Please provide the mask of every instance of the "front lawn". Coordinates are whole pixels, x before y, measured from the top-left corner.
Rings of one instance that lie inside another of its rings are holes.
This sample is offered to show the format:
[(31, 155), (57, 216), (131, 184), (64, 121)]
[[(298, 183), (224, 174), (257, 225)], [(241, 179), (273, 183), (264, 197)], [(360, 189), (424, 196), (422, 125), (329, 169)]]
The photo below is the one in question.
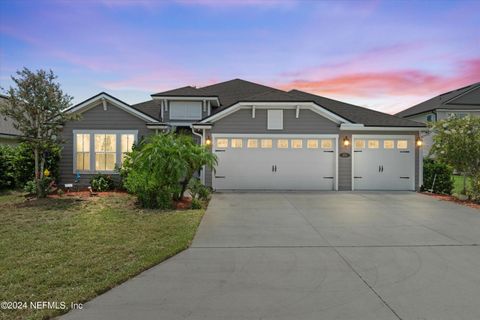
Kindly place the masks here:
[[(143, 210), (136, 207), (131, 196), (120, 194), (109, 197), (93, 198), (81, 200), (65, 196), (59, 199), (46, 199), (27, 202), (18, 193), (0, 195), (0, 301), (25, 301), (29, 303), (33, 301), (65, 302), (68, 306), (72, 302), (85, 302), (164, 260), (187, 248), (193, 237), (205, 210), (176, 211), (167, 212), (156, 210)], [(0, 310), (0, 319), (40, 319), (57, 315), (66, 312), (59, 310), (36, 310), (28, 309), (12, 311)]]

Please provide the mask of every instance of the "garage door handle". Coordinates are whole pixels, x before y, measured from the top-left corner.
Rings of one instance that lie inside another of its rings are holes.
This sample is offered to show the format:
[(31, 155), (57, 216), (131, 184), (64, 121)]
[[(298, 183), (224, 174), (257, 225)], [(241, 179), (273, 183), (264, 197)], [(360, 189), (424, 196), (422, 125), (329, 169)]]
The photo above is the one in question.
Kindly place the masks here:
[(272, 172), (274, 172), (274, 165), (272, 165)]
[(381, 167), (381, 172), (385, 171), (384, 170), (383, 164)]
[(225, 150), (215, 150), (215, 152), (225, 152)]
[(275, 172), (277, 172), (277, 166), (275, 164), (274, 169), (275, 167)]
[(410, 151), (400, 151), (400, 153), (410, 153)]
[(325, 179), (333, 179), (335, 177), (322, 177)]
[(400, 177), (400, 179), (410, 179), (410, 177)]
[(354, 176), (355, 179), (361, 179), (363, 177), (359, 176)]
[(335, 152), (332, 150), (324, 150), (323, 152), (331, 153)]
[(215, 175), (215, 178), (218, 178), (216, 179), (220, 178), (224, 179), (226, 177), (224, 176), (219, 176)]

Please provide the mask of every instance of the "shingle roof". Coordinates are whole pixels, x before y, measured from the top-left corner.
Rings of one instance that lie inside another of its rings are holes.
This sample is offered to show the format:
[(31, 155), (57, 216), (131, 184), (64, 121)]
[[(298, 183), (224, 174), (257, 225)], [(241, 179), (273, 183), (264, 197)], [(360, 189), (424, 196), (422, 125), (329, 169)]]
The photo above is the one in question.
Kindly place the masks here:
[(444, 93), (425, 101), (414, 106), (404, 110), (396, 114), (397, 116), (404, 117), (412, 116), (414, 115), (432, 111), (439, 108), (458, 109), (479, 109), (480, 101), (478, 101), (477, 105), (455, 105), (454, 100), (466, 92), (480, 88), (480, 82), (477, 83)]
[(131, 107), (152, 117), (156, 119), (160, 120), (160, 105), (158, 100), (152, 100), (154, 99), (131, 105)]
[(366, 126), (395, 127), (424, 127), (424, 124), (410, 120), (387, 114), (381, 112), (358, 106), (327, 98), (320, 96), (297, 90), (292, 90), (288, 92), (300, 98), (309, 99), (313, 100), (317, 104), (331, 112), (332, 112), (343, 118), (355, 123), (360, 123)]
[(200, 97), (209, 96), (208, 94), (204, 93), (202, 89), (197, 88), (190, 86), (187, 86), (183, 87), (167, 91), (156, 93), (151, 96), (155, 96), (182, 96), (188, 97), (195, 96)]

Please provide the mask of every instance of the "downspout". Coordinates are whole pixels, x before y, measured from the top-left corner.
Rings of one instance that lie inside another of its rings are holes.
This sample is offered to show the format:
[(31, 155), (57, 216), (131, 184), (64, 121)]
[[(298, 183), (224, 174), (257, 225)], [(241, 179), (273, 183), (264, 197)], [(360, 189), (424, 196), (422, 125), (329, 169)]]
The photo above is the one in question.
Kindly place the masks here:
[[(201, 141), (201, 145), (204, 145), (205, 137), (205, 129), (202, 129), (202, 134), (196, 132), (192, 125), (192, 133), (197, 136), (200, 137)], [(201, 172), (200, 177), (202, 184), (205, 184), (205, 172), (206, 168), (207, 167), (203, 166)]]

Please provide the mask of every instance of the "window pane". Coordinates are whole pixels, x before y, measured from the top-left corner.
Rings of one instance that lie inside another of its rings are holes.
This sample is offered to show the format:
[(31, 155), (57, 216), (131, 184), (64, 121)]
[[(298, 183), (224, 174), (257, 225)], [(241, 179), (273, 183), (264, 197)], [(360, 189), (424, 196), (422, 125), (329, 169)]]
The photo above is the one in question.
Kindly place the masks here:
[(286, 139), (280, 139), (278, 140), (277, 141), (277, 148), (283, 149), (284, 148), (288, 148), (289, 146), (288, 140)]
[(84, 153), (83, 156), (83, 170), (88, 171), (90, 171), (90, 153), (88, 152), (89, 153)]
[(228, 139), (216, 139), (216, 144), (217, 148), (227, 148), (228, 146)]
[(392, 140), (385, 140), (384, 143), (384, 149), (393, 149), (394, 147), (394, 141)]
[(84, 170), (84, 158), (83, 153), (77, 153), (76, 158), (76, 170)]
[(379, 147), (379, 141), (377, 140), (368, 140), (368, 148), (373, 149), (378, 149)]
[(310, 149), (317, 149), (318, 147), (318, 140), (316, 139), (311, 139), (307, 140), (307, 148)]
[(96, 153), (95, 156), (95, 170), (105, 170), (105, 154), (103, 153)]
[(243, 143), (242, 139), (231, 139), (231, 147), (234, 148), (242, 148), (243, 144)]
[(134, 135), (132, 134), (123, 134), (121, 137), (121, 149), (122, 153), (129, 152), (131, 152), (133, 147), (134, 139)]
[(293, 149), (301, 149), (303, 146), (303, 141), (300, 139), (292, 139), (291, 141), (291, 145)]
[(397, 143), (397, 148), (400, 149), (407, 149), (408, 147), (408, 141), (406, 140), (398, 140)]
[(247, 148), (258, 148), (258, 139), (248, 139), (247, 144)]
[(115, 152), (116, 150), (116, 135), (114, 134), (109, 134), (105, 135), (105, 151), (108, 152)]
[(105, 170), (112, 171), (115, 169), (115, 161), (116, 155), (113, 153), (107, 153), (105, 156)]
[(355, 140), (355, 148), (360, 149), (366, 148), (365, 147), (365, 140)]
[(272, 148), (272, 140), (270, 139), (262, 139), (261, 142), (261, 148)]
[(95, 144), (94, 149), (95, 147), (95, 152), (105, 151), (104, 150), (104, 145), (105, 135), (101, 134), (95, 134)]
[(325, 140), (322, 139), (321, 142), (321, 148), (326, 149), (331, 149), (333, 146), (332, 140), (331, 139)]

